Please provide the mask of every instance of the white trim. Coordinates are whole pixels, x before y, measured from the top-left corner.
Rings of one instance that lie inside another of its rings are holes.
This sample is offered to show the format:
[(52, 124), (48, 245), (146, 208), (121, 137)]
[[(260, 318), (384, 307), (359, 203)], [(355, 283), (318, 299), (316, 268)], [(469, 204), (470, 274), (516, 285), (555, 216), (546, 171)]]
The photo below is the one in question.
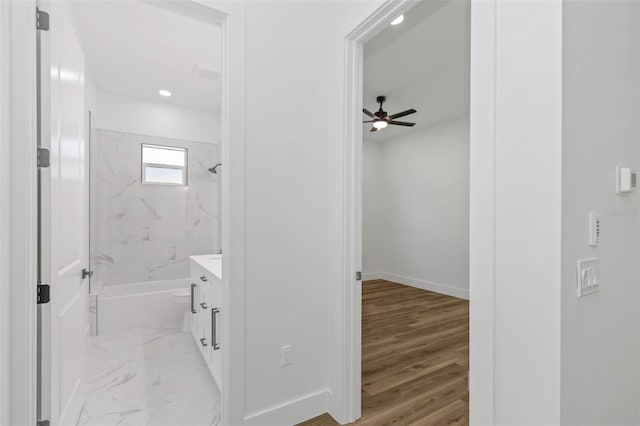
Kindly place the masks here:
[(470, 307), (470, 366), (469, 379), (470, 401), (470, 420), (473, 425), (495, 425), (495, 373), (495, 293), (496, 179), (497, 69), (497, 0), (472, 0), (471, 9), (470, 154), (470, 241), (469, 285)]
[(324, 389), (292, 400), (249, 415), (245, 417), (245, 424), (259, 426), (272, 425), (297, 424), (311, 418), (325, 413), (328, 401), (332, 395), (331, 389)]
[[(471, 167), (470, 208), (470, 321), (471, 325), (470, 344), (470, 416), (472, 424), (494, 424), (494, 276), (495, 250), (495, 190), (496, 58), (496, 18), (497, 0), (471, 0), (471, 44), (470, 163)], [(346, 37), (345, 100), (345, 114), (344, 145), (340, 146), (342, 168), (334, 204), (340, 211), (340, 222), (336, 226), (336, 250), (341, 260), (339, 308), (335, 314), (341, 318), (341, 328), (336, 331), (336, 341), (341, 357), (331, 364), (340, 372), (341, 381), (333, 384), (334, 392), (339, 400), (336, 406), (331, 406), (330, 414), (341, 423), (353, 422), (360, 417), (361, 409), (360, 393), (361, 375), (361, 284), (355, 280), (355, 272), (361, 270), (362, 138), (361, 114), (362, 104), (362, 56), (363, 44), (385, 28), (392, 18), (410, 9), (416, 3), (409, 0), (389, 0)]]
[(424, 280), (417, 278), (406, 276), (385, 272), (374, 272), (370, 273), (362, 273), (362, 281), (379, 280), (385, 280), (425, 290), (447, 295), (468, 300), (469, 298), (469, 290), (451, 285)]
[(381, 279), (409, 286), (455, 297), (469, 300), (469, 292), (468, 290), (446, 284), (438, 283), (401, 275), (383, 272), (379, 273), (380, 279)]
[(362, 276), (362, 280), (363, 282), (366, 281), (382, 279), (383, 273), (384, 272), (372, 272), (370, 273), (363, 273)]
[[(212, 0), (194, 0), (193, 4), (201, 9), (199, 13), (201, 17), (213, 13), (217, 14), (222, 31), (222, 50), (223, 54), (221, 123), (222, 127), (221, 156), (223, 167), (221, 178), (222, 191), (221, 214), (222, 230), (221, 230), (223, 282), (223, 305), (227, 308), (222, 312), (226, 345), (222, 347), (223, 376), (222, 381), (222, 426), (244, 424), (245, 396), (244, 364), (245, 356), (245, 283), (244, 279), (245, 271), (245, 121), (245, 2), (232, 2)], [(167, 1), (163, 3), (171, 7), (178, 7), (179, 3)]]

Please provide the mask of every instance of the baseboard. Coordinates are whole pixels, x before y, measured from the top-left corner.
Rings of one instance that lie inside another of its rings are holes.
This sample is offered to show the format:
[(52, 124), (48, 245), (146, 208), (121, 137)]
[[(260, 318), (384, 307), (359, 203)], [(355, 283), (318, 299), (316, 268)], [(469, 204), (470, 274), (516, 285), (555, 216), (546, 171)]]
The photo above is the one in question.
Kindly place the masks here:
[(369, 273), (363, 273), (362, 276), (362, 280), (364, 281), (373, 280), (382, 279), (382, 272), (373, 272)]
[(469, 291), (465, 289), (462, 289), (445, 284), (437, 283), (405, 276), (382, 272), (377, 279), (382, 279), (430, 291), (468, 300), (469, 298)]
[(332, 396), (332, 392), (327, 388), (267, 409), (247, 415), (244, 419), (244, 425), (265, 426), (269, 426), (294, 425), (327, 412), (329, 400)]

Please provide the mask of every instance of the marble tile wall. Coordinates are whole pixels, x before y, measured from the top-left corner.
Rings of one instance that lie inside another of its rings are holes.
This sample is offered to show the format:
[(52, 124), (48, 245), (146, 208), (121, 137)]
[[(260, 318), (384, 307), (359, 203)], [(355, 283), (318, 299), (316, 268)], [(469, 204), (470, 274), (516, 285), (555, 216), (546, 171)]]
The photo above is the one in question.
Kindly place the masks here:
[[(189, 277), (188, 255), (213, 253), (217, 251), (217, 228), (218, 196), (217, 176), (206, 170), (219, 162), (219, 145), (154, 137), (102, 130), (97, 130), (92, 140), (91, 219), (92, 234), (91, 249), (92, 266), (95, 274), (92, 280), (92, 293), (96, 293), (102, 285), (109, 285), (183, 278)], [(187, 148), (188, 152), (188, 186), (142, 185), (141, 180), (141, 147), (143, 143)]]

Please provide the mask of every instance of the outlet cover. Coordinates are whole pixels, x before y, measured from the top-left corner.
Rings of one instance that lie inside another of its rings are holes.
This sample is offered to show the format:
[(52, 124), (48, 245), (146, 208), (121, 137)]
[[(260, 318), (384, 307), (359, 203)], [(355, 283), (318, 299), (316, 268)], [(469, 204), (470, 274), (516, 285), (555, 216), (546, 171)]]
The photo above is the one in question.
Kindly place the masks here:
[(292, 345), (286, 345), (281, 347), (281, 366), (283, 367), (289, 365), (293, 363), (293, 349)]

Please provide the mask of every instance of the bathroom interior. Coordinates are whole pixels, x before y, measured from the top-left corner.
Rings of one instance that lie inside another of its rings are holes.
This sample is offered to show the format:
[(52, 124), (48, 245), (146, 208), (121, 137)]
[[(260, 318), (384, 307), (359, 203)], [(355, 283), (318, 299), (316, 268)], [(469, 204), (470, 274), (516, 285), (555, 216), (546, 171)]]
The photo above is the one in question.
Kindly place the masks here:
[[(221, 244), (221, 194), (224, 169), (221, 159), (222, 30), (214, 21), (185, 7), (149, 2), (69, 2), (69, 13), (84, 55), (89, 169), (89, 280), (85, 402), (78, 425), (145, 424), (215, 424), (220, 421), (222, 319)], [(112, 29), (117, 20), (118, 32)]]

